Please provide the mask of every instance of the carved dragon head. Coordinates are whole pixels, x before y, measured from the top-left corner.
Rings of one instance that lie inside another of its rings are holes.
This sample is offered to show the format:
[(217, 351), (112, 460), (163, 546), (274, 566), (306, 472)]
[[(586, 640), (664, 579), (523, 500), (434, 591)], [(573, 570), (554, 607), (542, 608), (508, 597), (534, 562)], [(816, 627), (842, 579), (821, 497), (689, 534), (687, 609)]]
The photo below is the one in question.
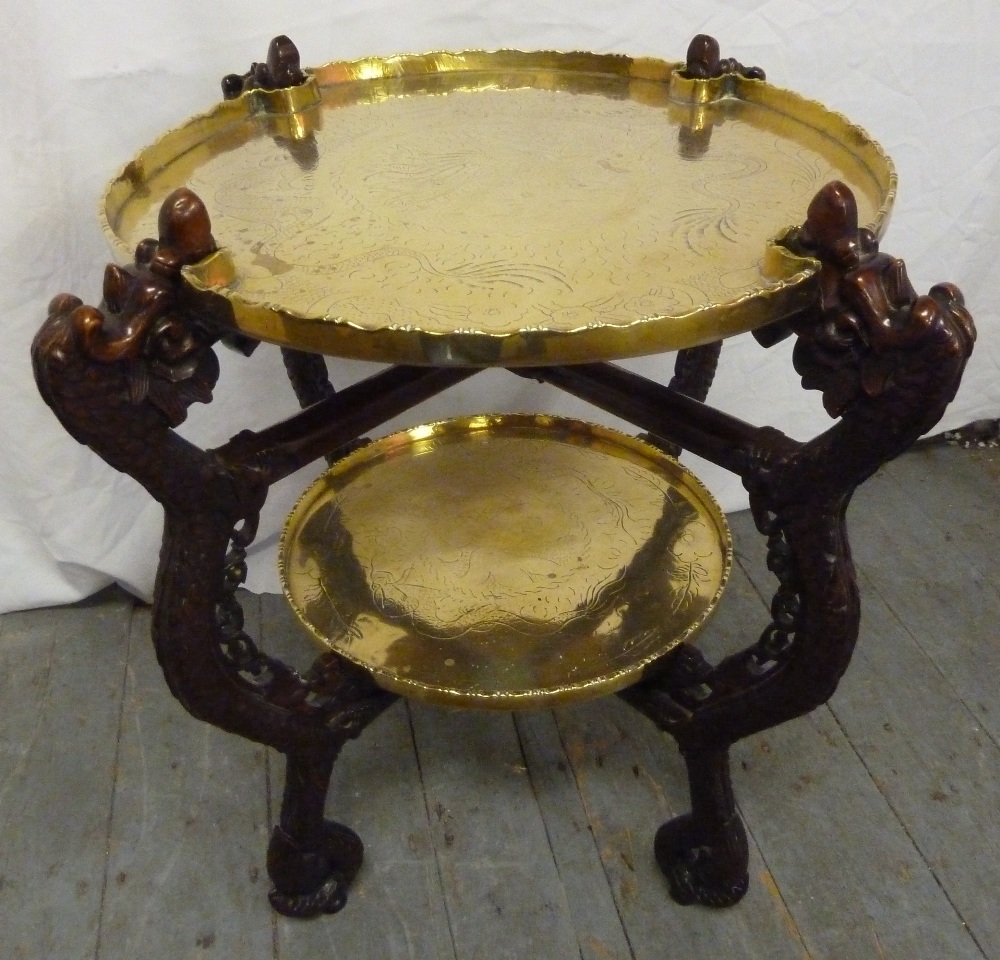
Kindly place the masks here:
[(839, 417), (855, 404), (894, 391), (907, 393), (948, 378), (955, 383), (945, 402), (952, 398), (975, 340), (975, 328), (960, 291), (951, 284), (939, 284), (920, 297), (909, 282), (903, 262), (879, 251), (877, 239), (870, 230), (859, 227), (857, 204), (848, 186), (834, 181), (822, 189), (811, 202), (806, 221), (794, 240), (796, 249), (821, 261), (819, 308), (794, 324), (798, 337), (793, 360), (806, 388), (822, 390), (825, 408), (831, 416)]
[(209, 402), (219, 373), (218, 361), (210, 347), (216, 338), (189, 319), (183, 311), (181, 269), (215, 251), (208, 214), (200, 200), (190, 190), (180, 189), (169, 196), (161, 208), (159, 222), (160, 240), (143, 240), (137, 247), (135, 268), (127, 270), (110, 264), (105, 271), (102, 309), (85, 305), (79, 298), (62, 293), (51, 301), (47, 318), (31, 345), (34, 371), (41, 394), (70, 432), (81, 442), (91, 443), (87, 436), (88, 392), (99, 394), (101, 404), (148, 405), (172, 428), (182, 423), (192, 402)]

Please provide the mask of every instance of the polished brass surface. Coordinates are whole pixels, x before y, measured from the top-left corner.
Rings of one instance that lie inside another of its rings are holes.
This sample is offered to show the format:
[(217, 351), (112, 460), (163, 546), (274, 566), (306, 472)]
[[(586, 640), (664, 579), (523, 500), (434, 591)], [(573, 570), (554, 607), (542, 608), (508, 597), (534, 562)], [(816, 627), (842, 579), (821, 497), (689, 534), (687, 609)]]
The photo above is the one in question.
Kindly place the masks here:
[(790, 225), (803, 222), (810, 198), (829, 180), (843, 180), (857, 196), (862, 221), (881, 234), (895, 194), (895, 173), (882, 149), (848, 120), (787, 90), (734, 75), (714, 80), (685, 79), (678, 64), (616, 56), (504, 52), (399, 57), (330, 64), (311, 72), (304, 88), (249, 92), (188, 122), (142, 152), (109, 187), (101, 209), (105, 228), (124, 259), (154, 229), (160, 202), (172, 189), (186, 184), (206, 202), (222, 253), (186, 271), (189, 282), (230, 299), (238, 326), (256, 338), (330, 354), (417, 364), (522, 365), (585, 361), (679, 349), (740, 332), (800, 309), (817, 295), (817, 265), (773, 244)]
[(423, 426), (379, 440), (338, 463), (312, 485), (291, 513), (283, 536), (280, 563), (284, 589), (298, 617), (322, 644), (368, 669), (385, 689), (435, 703), (501, 709), (541, 706), (611, 693), (637, 680), (645, 667), (699, 630), (720, 598), (731, 564), (731, 543), (724, 515), (700, 482), (680, 464), (649, 445), (603, 427), (547, 416), (504, 415), (466, 418)]

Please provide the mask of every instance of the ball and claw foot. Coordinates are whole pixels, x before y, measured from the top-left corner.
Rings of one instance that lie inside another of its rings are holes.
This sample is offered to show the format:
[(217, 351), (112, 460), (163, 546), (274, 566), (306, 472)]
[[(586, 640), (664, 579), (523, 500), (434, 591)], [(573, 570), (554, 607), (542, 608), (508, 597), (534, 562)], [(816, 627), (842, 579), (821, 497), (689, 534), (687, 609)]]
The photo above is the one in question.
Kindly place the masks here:
[(267, 861), (268, 873), (274, 885), (269, 894), (270, 905), (283, 916), (300, 919), (339, 912), (347, 903), (347, 889), (360, 869), (363, 858), (363, 845), (356, 833), (345, 826), (331, 821), (324, 821), (323, 835), (319, 844), (307, 847), (297, 842), (278, 825), (274, 828), (268, 848)]
[(657, 832), (654, 845), (655, 858), (667, 880), (671, 897), (681, 905), (697, 904), (717, 908), (733, 906), (743, 898), (748, 888), (748, 845), (745, 830), (738, 816), (730, 819), (722, 829), (710, 831), (698, 825), (689, 813), (662, 824)]

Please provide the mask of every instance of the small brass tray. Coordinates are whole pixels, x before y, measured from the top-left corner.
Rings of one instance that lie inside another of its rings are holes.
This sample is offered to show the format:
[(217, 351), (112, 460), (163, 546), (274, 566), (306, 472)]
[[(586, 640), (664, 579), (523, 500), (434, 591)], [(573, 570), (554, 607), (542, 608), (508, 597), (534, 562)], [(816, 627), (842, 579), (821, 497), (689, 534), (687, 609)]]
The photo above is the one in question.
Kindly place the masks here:
[(138, 240), (155, 235), (158, 205), (176, 187), (191, 187), (207, 205), (222, 252), (186, 270), (189, 283), (227, 299), (236, 326), (256, 338), (327, 354), (398, 363), (475, 366), (572, 363), (680, 349), (744, 331), (803, 308), (818, 296), (817, 263), (792, 256), (774, 240), (804, 220), (809, 201), (823, 184), (838, 178), (855, 192), (862, 222), (882, 234), (896, 189), (892, 163), (876, 143), (842, 116), (771, 83), (732, 75), (716, 80), (689, 80), (678, 63), (611, 55), (502, 51), (428, 54), (332, 63), (310, 72), (304, 86), (275, 91), (252, 91), (194, 118), (140, 153), (109, 186), (100, 209), (104, 228), (121, 259), (130, 260)]
[(645, 667), (699, 630), (720, 598), (731, 566), (731, 541), (724, 515), (707, 490), (685, 467), (649, 445), (606, 428), (549, 416), (503, 415), (457, 419), (412, 429), (374, 442), (334, 465), (309, 488), (290, 514), (281, 543), (281, 582), (296, 614), (320, 644), (365, 667), (386, 690), (440, 704), (499, 709), (538, 707), (610, 693), (638, 680)]

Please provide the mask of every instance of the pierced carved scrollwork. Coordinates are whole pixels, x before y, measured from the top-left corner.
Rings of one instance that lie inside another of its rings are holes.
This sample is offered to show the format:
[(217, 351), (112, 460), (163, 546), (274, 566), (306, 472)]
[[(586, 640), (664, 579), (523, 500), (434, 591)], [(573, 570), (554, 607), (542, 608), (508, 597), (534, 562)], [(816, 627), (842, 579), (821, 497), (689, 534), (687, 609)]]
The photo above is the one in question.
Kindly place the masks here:
[(710, 691), (706, 684), (713, 671), (712, 665), (697, 648), (684, 641), (666, 656), (655, 662), (646, 670), (641, 683), (625, 689), (618, 695), (624, 700), (646, 713), (655, 711), (661, 729), (667, 730), (690, 723), (698, 704)]
[(287, 36), (281, 35), (274, 38), (270, 43), (265, 62), (252, 64), (248, 72), (244, 74), (229, 74), (222, 79), (222, 88), (224, 99), (228, 100), (235, 99), (245, 92), (254, 89), (272, 90), (299, 85), (305, 81), (306, 75), (301, 68), (299, 50)]
[(792, 552), (779, 519), (766, 511), (762, 514), (754, 513), (755, 523), (758, 529), (767, 539), (767, 568), (777, 578), (779, 585), (771, 604), (771, 622), (764, 630), (755, 646), (750, 649), (746, 667), (751, 674), (762, 675), (781, 662), (792, 650), (801, 619), (802, 603), (798, 572), (793, 561)]
[[(741, 690), (741, 676), (761, 677), (794, 655), (804, 634), (812, 634), (821, 620), (829, 631), (834, 620), (845, 618), (849, 630), (853, 573), (841, 521), (852, 493), (874, 470), (904, 450), (935, 424), (955, 393), (975, 340), (974, 326), (958, 289), (948, 283), (935, 286), (927, 296), (918, 296), (909, 283), (903, 262), (879, 252), (874, 235), (858, 226), (856, 203), (847, 186), (832, 182), (813, 199), (805, 225), (788, 240), (798, 252), (814, 256), (821, 262), (821, 293), (816, 308), (792, 319), (785, 332), (798, 335), (793, 361), (805, 387), (822, 391), (826, 409), (840, 421), (808, 444), (797, 443), (770, 427), (757, 429), (748, 448), (744, 477), (756, 526), (768, 539), (767, 564), (780, 583), (771, 607), (772, 621), (754, 646), (698, 678), (699, 688), (713, 691), (697, 708), (703, 711)], [(672, 660), (646, 678), (660, 689), (684, 690)]]
[(699, 33), (689, 44), (684, 72), (691, 79), (713, 79), (728, 74), (737, 74), (749, 79), (765, 80), (765, 73), (760, 67), (746, 67), (737, 60), (730, 58), (722, 59), (719, 42), (711, 36)]
[(798, 443), (769, 427), (753, 430), (741, 471), (757, 528), (767, 537), (767, 562), (779, 585), (771, 607), (771, 621), (755, 644), (712, 667), (683, 652), (657, 666), (621, 696), (676, 738), (689, 767), (693, 813), (665, 824), (657, 838), (656, 854), (676, 900), (714, 905), (735, 902), (746, 867), (746, 845), (732, 799), (726, 751), (737, 740), (810, 711), (830, 698), (848, 665), (859, 633), (860, 603), (845, 527), (845, 513), (854, 490), (882, 464), (898, 455), (935, 424), (954, 395), (976, 338), (973, 323), (956, 286), (941, 284), (919, 297), (909, 282), (903, 262), (880, 252), (874, 235), (859, 226), (855, 198), (843, 183), (830, 183), (812, 200), (805, 224), (786, 241), (799, 253), (817, 258), (821, 265), (819, 298), (816, 306), (760, 337), (769, 344), (792, 332), (798, 337), (792, 360), (805, 388), (821, 390), (826, 410), (839, 421), (809, 443)]
[(259, 520), (259, 514), (245, 519), (242, 525), (230, 533), (231, 547), (224, 560), (222, 596), (216, 606), (216, 618), (220, 632), (220, 643), (223, 653), (235, 669), (253, 682), (260, 680), (268, 671), (268, 660), (259, 650), (244, 629), (245, 621), (243, 609), (236, 593), (245, 581), (248, 574), (246, 559), (247, 549), (255, 538)]

